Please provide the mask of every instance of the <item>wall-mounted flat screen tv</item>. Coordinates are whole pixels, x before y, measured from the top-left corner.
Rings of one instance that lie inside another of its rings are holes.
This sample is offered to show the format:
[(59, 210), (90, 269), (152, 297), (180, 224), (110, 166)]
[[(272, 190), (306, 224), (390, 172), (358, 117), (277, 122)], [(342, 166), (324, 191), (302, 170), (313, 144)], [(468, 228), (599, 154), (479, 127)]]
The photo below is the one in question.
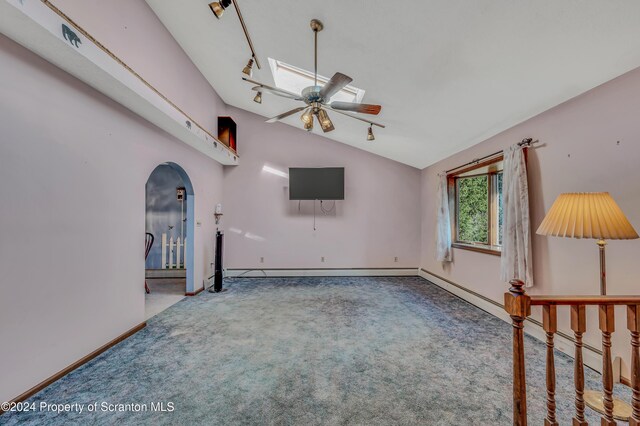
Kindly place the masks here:
[(289, 196), (290, 200), (344, 200), (344, 168), (335, 168), (289, 168)]

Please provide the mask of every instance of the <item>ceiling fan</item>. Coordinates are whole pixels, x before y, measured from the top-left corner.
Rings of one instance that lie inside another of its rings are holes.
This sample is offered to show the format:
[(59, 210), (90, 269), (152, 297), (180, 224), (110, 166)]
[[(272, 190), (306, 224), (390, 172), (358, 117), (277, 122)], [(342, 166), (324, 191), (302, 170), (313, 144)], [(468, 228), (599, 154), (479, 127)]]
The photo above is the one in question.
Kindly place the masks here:
[(286, 112), (267, 120), (268, 123), (276, 122), (294, 114), (302, 112), (300, 117), (307, 131), (312, 131), (315, 117), (325, 133), (335, 129), (327, 111), (329, 110), (370, 124), (369, 125), (367, 140), (375, 140), (372, 127), (377, 126), (382, 128), (386, 126), (367, 119), (352, 115), (345, 112), (346, 111), (373, 115), (377, 115), (381, 109), (380, 105), (336, 101), (330, 102), (331, 98), (351, 82), (352, 78), (338, 72), (323, 86), (318, 86), (317, 59), (317, 50), (318, 32), (322, 31), (323, 25), (318, 19), (312, 19), (310, 25), (314, 33), (314, 85), (303, 89), (302, 93), (298, 94), (274, 87), (243, 77), (246, 81), (257, 85), (251, 89), (258, 92), (254, 100), (257, 104), (262, 102), (262, 93), (269, 93), (298, 101), (303, 101), (305, 105)]

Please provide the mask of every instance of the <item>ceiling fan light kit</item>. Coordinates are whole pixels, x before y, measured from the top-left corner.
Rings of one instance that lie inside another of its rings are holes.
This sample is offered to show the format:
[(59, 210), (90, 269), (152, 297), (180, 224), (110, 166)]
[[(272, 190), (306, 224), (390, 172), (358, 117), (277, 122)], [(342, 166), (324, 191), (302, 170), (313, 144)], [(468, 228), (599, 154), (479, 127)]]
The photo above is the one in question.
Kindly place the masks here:
[(304, 123), (304, 129), (307, 131), (311, 132), (313, 129), (313, 119), (310, 120), (305, 122)]
[(306, 124), (307, 124), (313, 121), (313, 117), (312, 113), (311, 108), (307, 108), (300, 118), (303, 123)]
[[(366, 114), (377, 115), (381, 110), (381, 105), (376, 105), (339, 101), (329, 102), (332, 97), (354, 80), (350, 77), (338, 72), (323, 86), (318, 85), (317, 61), (318, 57), (318, 32), (322, 31), (324, 27), (320, 20), (314, 19), (309, 23), (314, 35), (314, 85), (304, 89), (298, 94), (274, 87), (243, 77), (244, 80), (257, 85), (251, 89), (258, 92), (253, 101), (261, 103), (262, 99), (262, 93), (268, 93), (298, 101), (304, 102), (307, 106), (294, 109), (267, 120), (268, 124), (279, 121), (296, 113), (303, 111), (300, 117), (306, 131), (312, 131), (314, 115), (325, 133), (336, 130), (329, 116), (328, 110), (362, 121), (369, 124), (367, 136), (368, 141), (376, 140), (373, 134), (372, 126), (385, 127), (384, 125), (349, 114), (344, 111)], [(253, 63), (253, 57), (242, 72), (250, 78)]]
[(318, 110), (316, 115), (323, 131), (323, 132), (327, 132), (331, 131), (335, 129), (332, 122), (329, 117), (327, 113), (324, 109), (318, 109)]

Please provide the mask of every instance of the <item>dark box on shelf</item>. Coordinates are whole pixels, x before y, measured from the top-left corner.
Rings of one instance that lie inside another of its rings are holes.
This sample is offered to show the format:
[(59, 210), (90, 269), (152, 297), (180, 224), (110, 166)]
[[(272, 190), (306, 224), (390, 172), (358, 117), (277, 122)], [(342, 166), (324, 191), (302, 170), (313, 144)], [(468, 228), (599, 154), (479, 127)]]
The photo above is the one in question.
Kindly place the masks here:
[(218, 139), (224, 144), (233, 150), (237, 153), (237, 128), (236, 124), (231, 117), (225, 116), (219, 116), (218, 119)]

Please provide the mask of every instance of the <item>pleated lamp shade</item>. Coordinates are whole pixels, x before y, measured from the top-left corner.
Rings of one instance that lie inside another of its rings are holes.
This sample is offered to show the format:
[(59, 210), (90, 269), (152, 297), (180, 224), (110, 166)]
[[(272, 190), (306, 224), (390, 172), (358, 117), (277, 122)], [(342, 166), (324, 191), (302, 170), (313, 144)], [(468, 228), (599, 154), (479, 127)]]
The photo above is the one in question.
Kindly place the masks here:
[(638, 235), (610, 194), (606, 192), (600, 193), (570, 193), (560, 194), (546, 215), (536, 233), (540, 235), (576, 238), (607, 239), (637, 239)]

